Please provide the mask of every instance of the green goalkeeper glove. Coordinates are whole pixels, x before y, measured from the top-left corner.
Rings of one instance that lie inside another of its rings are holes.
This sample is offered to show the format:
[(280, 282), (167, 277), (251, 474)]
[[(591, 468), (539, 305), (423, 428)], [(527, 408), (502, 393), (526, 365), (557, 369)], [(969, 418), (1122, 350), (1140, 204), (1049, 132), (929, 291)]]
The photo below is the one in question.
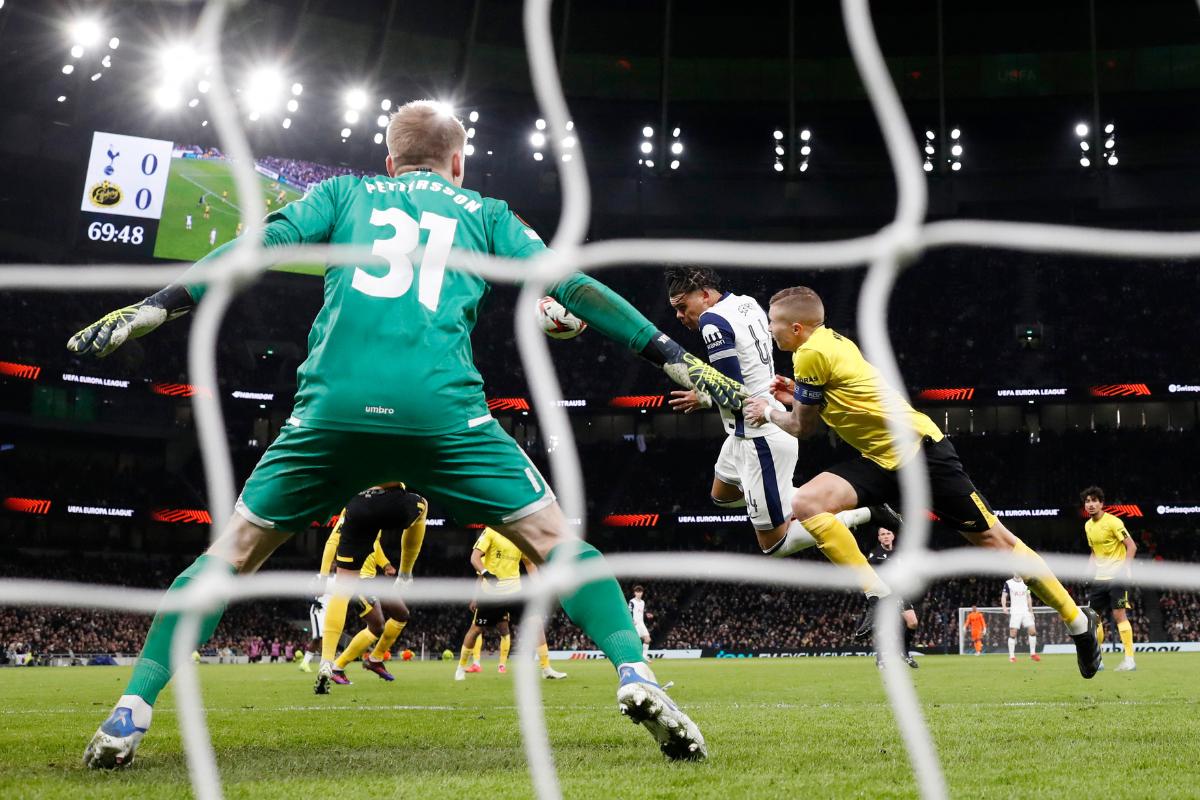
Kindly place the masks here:
[(184, 314), (192, 307), (192, 300), (184, 288), (172, 285), (132, 305), (113, 311), (76, 333), (67, 343), (67, 349), (79, 355), (90, 354), (102, 359), (112, 353), (129, 339), (144, 336), (168, 321)]
[(733, 410), (739, 410), (747, 394), (743, 384), (726, 376), (699, 358), (687, 352), (666, 334), (658, 333), (639, 355), (660, 367), (671, 379), (684, 388), (693, 389), (708, 396), (717, 405)]

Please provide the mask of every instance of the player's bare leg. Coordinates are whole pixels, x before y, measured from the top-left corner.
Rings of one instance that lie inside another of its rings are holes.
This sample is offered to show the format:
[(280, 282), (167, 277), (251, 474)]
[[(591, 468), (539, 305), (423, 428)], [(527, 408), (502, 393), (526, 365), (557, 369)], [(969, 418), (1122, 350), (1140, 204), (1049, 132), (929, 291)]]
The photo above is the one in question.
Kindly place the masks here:
[(1014, 554), (1022, 558), (1029, 564), (1022, 572), (1022, 577), (1033, 592), (1045, 603), (1059, 613), (1075, 643), (1079, 670), (1084, 679), (1093, 677), (1102, 663), (1100, 645), (1096, 635), (1098, 619), (1091, 609), (1078, 607), (1062, 585), (1038, 554), (1026, 545), (998, 520), (992, 527), (982, 532), (962, 534), (974, 545)]
[[(640, 639), (635, 631), (625, 598), (615, 579), (609, 573), (561, 596), (560, 602), (565, 612), (605, 654), (617, 670), (619, 678), (617, 697), (621, 712), (645, 728), (655, 739), (663, 753), (673, 759), (701, 760), (707, 753), (703, 736), (696, 725), (668, 696), (643, 658)], [(573, 558), (582, 565), (596, 566), (603, 563), (601, 554), (592, 546), (575, 539), (559, 506), (552, 504), (521, 519), (496, 528), (512, 541), (537, 565), (563, 558)]]
[[(125, 690), (109, 717), (100, 727), (85, 750), (84, 765), (95, 768), (114, 768), (126, 766), (133, 761), (137, 747), (150, 726), (154, 703), (171, 676), (170, 651), (174, 631), (180, 617), (179, 613), (159, 611), (153, 620), (140, 656)], [(216, 569), (238, 574), (247, 574), (257, 571), (274, 550), (288, 538), (289, 534), (261, 527), (235, 513), (218, 539), (187, 569), (173, 583), (167, 592), (181, 591), (206, 569)], [(197, 646), (210, 638), (224, 612), (224, 607), (202, 616)]]

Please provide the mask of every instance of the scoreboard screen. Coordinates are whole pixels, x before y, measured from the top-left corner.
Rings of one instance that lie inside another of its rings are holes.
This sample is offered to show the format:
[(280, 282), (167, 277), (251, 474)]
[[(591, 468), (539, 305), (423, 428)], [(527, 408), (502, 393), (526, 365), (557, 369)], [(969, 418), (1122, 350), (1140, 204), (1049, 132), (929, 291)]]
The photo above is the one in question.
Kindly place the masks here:
[[(300, 198), (316, 182), (350, 170), (279, 157), (263, 157), (253, 164), (260, 193), (244, 201), (239, 197), (230, 162), (218, 148), (101, 131), (94, 133), (81, 198), (77, 242), (79, 249), (112, 261), (158, 259), (194, 262), (242, 233), (242, 212), (265, 216)], [(295, 271), (322, 272), (310, 266)]]
[(110, 256), (116, 261), (131, 256), (152, 257), (167, 186), (173, 147), (169, 141), (102, 132), (95, 132), (82, 195), (79, 242), (86, 250)]

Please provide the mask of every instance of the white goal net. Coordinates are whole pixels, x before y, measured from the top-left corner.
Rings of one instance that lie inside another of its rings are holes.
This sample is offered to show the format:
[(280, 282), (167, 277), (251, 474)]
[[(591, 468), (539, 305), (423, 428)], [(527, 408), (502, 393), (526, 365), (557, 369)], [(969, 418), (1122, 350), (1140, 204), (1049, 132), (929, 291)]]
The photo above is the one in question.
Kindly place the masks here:
[[(492, 281), (525, 282), (515, 318), (518, 345), (527, 375), (538, 377), (529, 387), (545, 440), (559, 443), (549, 455), (554, 485), (568, 518), (585, 519), (581, 468), (547, 344), (531, 311), (546, 286), (576, 269), (686, 262), (725, 267), (767, 267), (782, 270), (869, 267), (857, 305), (863, 349), (891, 387), (904, 386), (887, 330), (887, 302), (899, 272), (925, 250), (953, 245), (1133, 258), (1200, 257), (1200, 234), (1121, 231), (1023, 223), (960, 220), (926, 223), (927, 191), (919, 150), (875, 35), (867, 0), (841, 0), (852, 54), (884, 138), (897, 185), (898, 201), (893, 222), (870, 235), (840, 241), (782, 244), (701, 240), (614, 240), (583, 244), (591, 212), (585, 149), (577, 145), (570, 160), (558, 158), (570, 117), (556, 65), (550, 20), (551, 0), (526, 0), (523, 17), (533, 84), (561, 180), (563, 207), (549, 254), (522, 265), (455, 251), (448, 266), (473, 270)], [(308, 573), (275, 573), (235, 577), (209, 572), (165, 600), (159, 591), (12, 579), (0, 580), (0, 604), (73, 606), (150, 612), (159, 607), (184, 612), (173, 645), (175, 699), (195, 797), (210, 800), (223, 796), (219, 769), (206, 724), (197, 672), (189, 657), (202, 612), (227, 601), (272, 597), (308, 597)], [(217, 386), (215, 347), (220, 322), (235, 295), (271, 265), (285, 263), (353, 263), (371, 259), (369, 250), (342, 246), (299, 246), (266, 250), (259, 244), (263, 222), (244, 205), (240, 244), (205, 274), (210, 289), (196, 311), (189, 344), (190, 381), (200, 385)], [(899, 471), (908, 527), (895, 555), (880, 574), (901, 596), (918, 597), (931, 581), (964, 574), (1010, 575), (1022, 565), (1013, 555), (970, 548), (936, 551), (929, 549), (928, 476), (918, 459)], [(640, 554), (609, 557), (608, 564), (619, 576), (670, 579), (709, 579), (857, 590), (855, 576), (824, 563), (779, 561), (734, 554)], [(116, 264), (80, 267), (10, 264), (0, 267), (0, 288), (71, 291), (162, 288), (164, 268)], [(898, 659), (888, 659), (881, 674), (923, 798), (945, 798), (949, 792), (908, 668)], [(517, 703), (534, 792), (543, 800), (562, 796), (542, 712), (539, 678), (532, 666), (536, 637), (524, 637), (514, 662)], [(233, 513), (236, 492), (219, 401), (198, 393), (193, 398), (214, 534)], [(212, 60), (210, 116), (234, 171), (239, 196), (252, 197), (258, 192), (249, 142), (242, 128), (218, 57)], [(545, 579), (527, 587), (527, 616), (544, 618), (559, 592), (594, 575), (561, 558), (562, 565), (542, 571)], [(1153, 563), (1140, 565), (1130, 582), (1182, 589), (1200, 589), (1200, 567)], [(409, 603), (465, 601), (472, 595), (473, 581), (421, 579), (403, 594)], [(193, 37), (201, 53), (219, 54), (220, 35), (231, 1), (209, 0), (199, 18)], [(1072, 581), (1088, 578), (1088, 561), (1083, 556), (1046, 557), (1058, 576)], [(876, 626), (877, 648), (892, 651), (902, 646), (896, 615), (880, 614)], [(375, 592), (382, 597), (399, 597), (399, 590), (385, 584)], [(892, 429), (902, 443), (911, 439), (909, 430)], [(781, 272), (781, 286), (792, 278)]]

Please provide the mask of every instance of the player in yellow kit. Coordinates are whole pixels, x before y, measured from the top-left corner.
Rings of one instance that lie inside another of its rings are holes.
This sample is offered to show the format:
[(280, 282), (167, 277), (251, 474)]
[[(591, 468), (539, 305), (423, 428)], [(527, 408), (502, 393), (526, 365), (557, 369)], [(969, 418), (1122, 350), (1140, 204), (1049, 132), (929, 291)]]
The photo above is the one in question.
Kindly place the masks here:
[(751, 425), (772, 422), (801, 440), (817, 433), (822, 421), (858, 452), (858, 456), (821, 473), (797, 489), (792, 498), (792, 513), (818, 542), (818, 547), (832, 562), (855, 569), (868, 596), (868, 611), (857, 635), (870, 633), (873, 606), (890, 592), (868, 564), (849, 529), (833, 515), (854, 507), (899, 502), (898, 468), (915, 457), (923, 458), (929, 475), (933, 512), (944, 522), (960, 531), (971, 543), (1017, 555), (1029, 565), (1022, 576), (1038, 596), (1059, 613), (1075, 641), (1079, 671), (1084, 678), (1092, 678), (1101, 664), (1095, 613), (1078, 607), (1041, 558), (999, 521), (967, 475), (952, 444), (932, 420), (896, 397), (900, 422), (911, 431), (913, 442), (902, 450), (888, 428), (887, 390), (880, 376), (850, 339), (826, 326), (823, 302), (809, 287), (794, 287), (777, 292), (771, 299), (768, 317), (772, 336), (783, 351), (793, 352), (794, 380), (777, 375), (770, 388), (772, 396), (791, 411), (771, 408), (766, 397), (754, 397), (745, 402), (744, 416)]
[[(344, 582), (375, 578), (381, 572), (390, 575), (397, 574), (383, 550), (382, 541), (385, 534), (401, 528), (401, 561), (397, 583), (402, 585), (411, 582), (413, 568), (424, 538), (427, 508), (424, 498), (406, 490), (402, 483), (373, 487), (356, 495), (343, 510), (325, 546), (321, 574), (329, 574), (336, 564), (337, 579)], [(349, 684), (343, 668), (374, 645), (374, 650), (363, 659), (363, 667), (389, 682), (394, 679), (383, 665), (383, 658), (409, 621), (409, 610), (401, 600), (380, 601), (359, 593), (356, 600), (356, 613), (367, 623), (335, 661), (334, 657), (344, 627), (350, 600), (346, 595), (332, 595), (326, 604), (322, 645), (322, 663), (314, 689), (317, 694), (328, 694), (330, 683)]]
[(1111, 612), (1123, 646), (1124, 657), (1115, 671), (1132, 671), (1136, 669), (1132, 628), (1126, 611), (1130, 607), (1128, 587), (1125, 582), (1130, 576), (1132, 562), (1137, 550), (1136, 545), (1119, 518), (1104, 511), (1104, 492), (1099, 486), (1090, 486), (1082, 491), (1080, 496), (1089, 518), (1084, 525), (1095, 573), (1089, 595), (1089, 605), (1101, 617), (1097, 636), (1103, 643), (1103, 619), (1107, 612)]
[[(502, 674), (507, 673), (507, 660), (511, 645), (510, 621), (520, 610), (520, 604), (505, 599), (520, 591), (520, 569), (523, 562), (531, 577), (537, 569), (515, 544), (490, 527), (485, 528), (473, 547), (470, 560), (479, 578), (478, 595), (469, 605), (473, 614), (472, 623), (464, 639), (455, 676), (456, 681), (464, 680), (467, 672), (479, 672), (478, 661), (468, 669), (467, 663), (484, 628), (495, 627), (500, 635), (500, 660), (498, 671)], [(543, 677), (549, 680), (564, 679), (567, 674), (554, 670), (550, 665), (548, 648), (543, 630), (538, 630), (540, 639), (538, 654)]]

